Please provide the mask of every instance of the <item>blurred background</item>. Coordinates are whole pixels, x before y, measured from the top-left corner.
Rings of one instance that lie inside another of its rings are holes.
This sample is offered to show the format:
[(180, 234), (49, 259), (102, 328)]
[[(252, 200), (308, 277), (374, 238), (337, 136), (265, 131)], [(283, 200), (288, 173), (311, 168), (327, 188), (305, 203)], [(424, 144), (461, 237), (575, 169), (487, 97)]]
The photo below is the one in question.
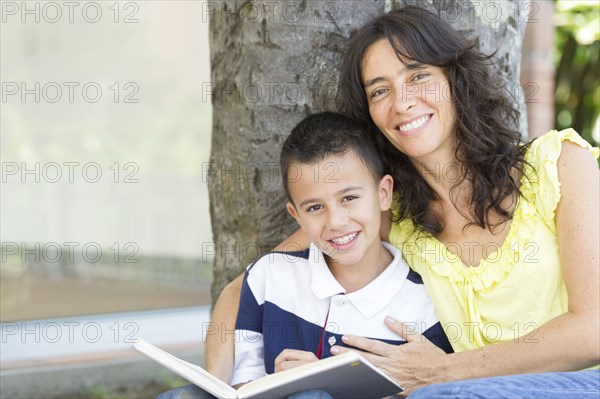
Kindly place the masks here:
[[(212, 275), (212, 239), (206, 182), (211, 139), (210, 62), (206, 1), (80, 2), (3, 2), (0, 41), (2, 188), (0, 202), (1, 267), (0, 272), (0, 397), (152, 397), (159, 391), (182, 382), (128, 349), (135, 338), (144, 338), (196, 362), (201, 362), (202, 335), (207, 331)], [(523, 54), (521, 83), (529, 111), (529, 137), (535, 137), (553, 128), (573, 127), (594, 146), (600, 142), (600, 6), (598, 0), (538, 0), (537, 16), (528, 23)]]
[[(206, 181), (203, 171), (210, 155), (211, 125), (211, 99), (203, 95), (210, 80), (208, 17), (201, 2), (188, 1), (108, 2), (3, 2), (0, 47), (2, 92), (1, 113), (1, 144), (2, 168), (1, 217), (0, 320), (2, 324), (0, 392), (2, 397), (62, 397), (66, 394), (100, 396), (118, 386), (134, 386), (147, 370), (138, 366), (140, 377), (110, 365), (133, 354), (129, 347), (138, 336), (200, 358), (203, 321), (207, 321), (212, 277), (210, 245), (212, 238)], [(72, 374), (83, 365), (95, 365), (87, 374)], [(26, 379), (34, 374), (38, 383), (33, 385)], [(103, 375), (100, 365), (107, 365)]]
[(594, 0), (590, 1), (568, 0), (556, 0), (555, 5), (555, 13), (554, 20), (556, 25), (555, 48), (553, 59), (556, 72), (554, 96), (555, 112), (555, 125), (557, 129), (572, 127), (576, 130), (589, 142), (596, 146), (600, 143), (600, 35), (600, 2)]

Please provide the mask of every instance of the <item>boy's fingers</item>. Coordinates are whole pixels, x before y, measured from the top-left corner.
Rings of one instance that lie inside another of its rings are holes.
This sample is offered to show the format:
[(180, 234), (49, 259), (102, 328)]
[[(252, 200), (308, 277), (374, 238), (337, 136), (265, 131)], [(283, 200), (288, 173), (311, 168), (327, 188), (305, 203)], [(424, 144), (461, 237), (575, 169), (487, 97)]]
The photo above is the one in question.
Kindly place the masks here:
[(285, 349), (277, 356), (275, 360), (275, 364), (286, 361), (291, 360), (293, 360), (297, 358), (297, 356), (294, 352), (296, 351), (292, 349)]
[(309, 358), (315, 355), (311, 352), (305, 351), (304, 350), (292, 349), (284, 349), (280, 354), (279, 356), (282, 356), (290, 359), (294, 359)]
[(277, 356), (274, 363), (275, 363), (275, 368), (277, 369), (281, 363), (283, 363), (292, 359), (294, 359), (293, 355), (289, 352), (291, 352), (294, 350), (286, 349), (285, 349)]
[(285, 349), (276, 357), (275, 362), (276, 367), (280, 363), (288, 361), (312, 361), (317, 360), (315, 355), (311, 352), (293, 349)]
[(294, 360), (290, 361), (285, 361), (275, 366), (275, 372), (278, 372), (283, 371), (297, 367), (311, 362), (302, 360), (295, 361), (297, 360)]
[(275, 371), (277, 372), (300, 366), (300, 365), (312, 362), (318, 360), (314, 353), (306, 351), (291, 349), (285, 349), (276, 357), (275, 362)]

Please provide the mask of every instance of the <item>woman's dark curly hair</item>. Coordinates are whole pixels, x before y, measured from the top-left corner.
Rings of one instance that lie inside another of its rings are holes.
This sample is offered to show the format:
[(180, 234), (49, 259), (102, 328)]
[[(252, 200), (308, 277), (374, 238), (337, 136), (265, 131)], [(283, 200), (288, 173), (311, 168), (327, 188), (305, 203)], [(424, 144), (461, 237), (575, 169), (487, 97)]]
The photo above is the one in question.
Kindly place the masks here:
[[(406, 65), (414, 61), (442, 68), (449, 83), (452, 102), (457, 114), (456, 131), (458, 145), (456, 156), (461, 165), (455, 188), (466, 179), (473, 188), (469, 200), (470, 214), (464, 215), (473, 224), (490, 229), (512, 218), (512, 206), (520, 194), (518, 183), (513, 177), (515, 169), (522, 172), (526, 147), (520, 145), (520, 134), (517, 129), (519, 114), (508, 93), (491, 74), (492, 56), (482, 54), (447, 23), (433, 13), (416, 6), (408, 6), (378, 17), (361, 27), (352, 37), (342, 66), (338, 96), (338, 104), (340, 111), (360, 121), (368, 121), (374, 127), (370, 114), (362, 73), (362, 60), (369, 46), (382, 39), (388, 40), (395, 50), (400, 61)], [(374, 128), (374, 138), (382, 155), (387, 170), (394, 178), (395, 188), (400, 194), (400, 208), (399, 221), (410, 217), (415, 225), (434, 235), (440, 234), (444, 227), (438, 214), (431, 209), (431, 203), (437, 199), (437, 195), (424, 180), (408, 157), (395, 148), (378, 129)], [(500, 218), (500, 223), (493, 223), (490, 217), (495, 214)], [(503, 203), (507, 198), (512, 201), (508, 207)]]

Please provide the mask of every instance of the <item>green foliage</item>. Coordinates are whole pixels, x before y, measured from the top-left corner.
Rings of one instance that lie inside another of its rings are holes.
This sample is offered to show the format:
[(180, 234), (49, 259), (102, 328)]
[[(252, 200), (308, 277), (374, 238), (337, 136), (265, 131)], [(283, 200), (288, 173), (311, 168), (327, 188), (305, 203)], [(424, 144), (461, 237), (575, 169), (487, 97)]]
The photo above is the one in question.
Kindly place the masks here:
[(127, 387), (116, 389), (107, 389), (101, 386), (95, 385), (84, 388), (79, 392), (75, 392), (70, 395), (64, 395), (52, 399), (150, 399), (155, 398), (158, 394), (166, 391), (189, 383), (189, 382), (175, 375), (171, 377), (166, 377), (152, 383), (143, 386)]
[(106, 399), (108, 398), (110, 394), (103, 388), (98, 386), (94, 386), (88, 389), (90, 390), (87, 393), (89, 398), (92, 399)]
[(556, 14), (556, 37), (557, 61), (555, 93), (556, 128), (561, 129), (572, 127), (580, 133), (582, 137), (593, 145), (599, 145), (600, 89), (600, 36), (600, 2), (596, 1), (566, 0), (557, 0), (555, 4)]

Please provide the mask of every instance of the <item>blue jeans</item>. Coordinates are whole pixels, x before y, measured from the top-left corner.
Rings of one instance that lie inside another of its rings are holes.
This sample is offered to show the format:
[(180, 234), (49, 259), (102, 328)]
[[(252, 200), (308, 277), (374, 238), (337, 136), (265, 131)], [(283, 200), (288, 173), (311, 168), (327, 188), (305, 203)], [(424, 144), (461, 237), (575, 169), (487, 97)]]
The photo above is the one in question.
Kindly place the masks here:
[[(167, 391), (159, 395), (156, 399), (216, 399), (215, 397), (202, 389), (192, 384), (191, 384)], [(323, 391), (317, 390), (307, 390), (292, 395), (287, 399), (333, 399), (330, 395)]]
[(417, 390), (407, 397), (411, 399), (516, 399), (534, 398), (539, 399), (563, 399), (567, 398), (580, 399), (600, 399), (600, 370), (587, 370), (589, 371), (527, 374), (476, 379), (431, 385)]

